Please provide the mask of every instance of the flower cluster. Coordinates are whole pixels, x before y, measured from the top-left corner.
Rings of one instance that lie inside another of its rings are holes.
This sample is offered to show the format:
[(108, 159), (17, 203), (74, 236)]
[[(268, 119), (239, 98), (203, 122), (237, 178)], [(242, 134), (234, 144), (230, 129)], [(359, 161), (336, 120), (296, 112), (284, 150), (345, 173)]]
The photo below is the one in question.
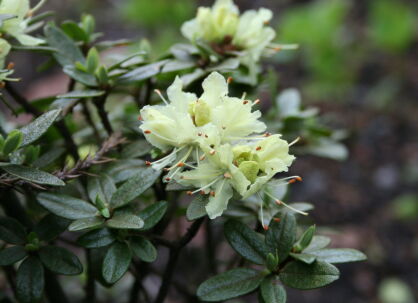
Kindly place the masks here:
[(248, 68), (249, 72), (249, 82), (254, 82), (256, 74), (258, 73), (258, 63), (262, 55), (266, 55), (274, 53), (282, 49), (294, 49), (296, 45), (283, 45), (273, 44), (272, 42), (276, 35), (274, 28), (267, 26), (273, 16), (272, 12), (268, 9), (262, 8), (258, 10), (249, 10), (240, 15), (238, 7), (234, 4), (232, 0), (217, 0), (212, 8), (206, 7), (199, 7), (196, 18), (184, 23), (181, 29), (183, 35), (188, 39), (194, 43), (198, 43), (202, 42), (209, 45), (214, 51), (221, 55), (237, 56), (242, 64)]
[(251, 101), (243, 98), (228, 97), (228, 84), (224, 77), (218, 73), (214, 72), (203, 81), (203, 94), (199, 97), (192, 93), (184, 92), (182, 81), (178, 77), (167, 91), (169, 101), (165, 100), (159, 92), (165, 104), (161, 105), (145, 106), (141, 111), (142, 123), (140, 127), (146, 138), (151, 144), (165, 152), (172, 150), (167, 156), (152, 163), (147, 163), (159, 170), (164, 168), (168, 172), (164, 179), (166, 182), (175, 181), (183, 185), (197, 188), (189, 194), (199, 193), (209, 195), (209, 201), (205, 208), (211, 219), (221, 215), (226, 208), (235, 191), (243, 198), (249, 197), (260, 190), (276, 173), (287, 171), (295, 157), (289, 154), (289, 144), (278, 135), (265, 134), (266, 126), (260, 119), (261, 112), (252, 108), (260, 101)]
[[(2, 0), (0, 3), (0, 33), (3, 38), (0, 38), (0, 69), (4, 69), (5, 59), (11, 49), (11, 46), (6, 38), (12, 37), (19, 41), (20, 44), (27, 46), (33, 46), (38, 45), (44, 42), (43, 40), (31, 36), (26, 33), (31, 15), (45, 2), (42, 1), (35, 7), (31, 9), (29, 0)], [(0, 80), (4, 80), (10, 72), (7, 70), (3, 70), (0, 74)]]

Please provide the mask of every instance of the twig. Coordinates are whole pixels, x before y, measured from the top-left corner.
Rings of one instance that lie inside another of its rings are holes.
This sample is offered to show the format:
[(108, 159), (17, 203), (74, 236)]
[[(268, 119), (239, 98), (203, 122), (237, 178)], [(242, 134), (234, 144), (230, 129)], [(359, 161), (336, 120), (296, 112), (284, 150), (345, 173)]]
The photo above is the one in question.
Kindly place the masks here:
[(93, 98), (93, 102), (95, 105), (100, 118), (104, 128), (109, 136), (111, 136), (113, 132), (113, 129), (111, 124), (107, 113), (105, 109), (105, 103), (108, 96), (108, 92), (103, 95), (95, 98)]
[(189, 228), (185, 235), (181, 239), (177, 241), (176, 245), (170, 249), (169, 258), (162, 278), (162, 282), (156, 299), (155, 299), (154, 303), (163, 303), (168, 293), (169, 288), (171, 280), (181, 251), (194, 237), (197, 233), (199, 229), (204, 221), (204, 217), (195, 221)]
[(93, 131), (94, 135), (99, 142), (100, 139), (100, 135), (98, 130), (95, 125), (91, 115), (90, 110), (87, 103), (82, 103), (82, 107), (83, 113), (85, 117), (88, 124), (89, 124)]
[(86, 252), (87, 268), (87, 282), (85, 286), (86, 293), (85, 297), (84, 302), (89, 303), (91, 303), (95, 302), (95, 294), (96, 292), (94, 272), (92, 265), (92, 257), (90, 252), (87, 248), (85, 251)]

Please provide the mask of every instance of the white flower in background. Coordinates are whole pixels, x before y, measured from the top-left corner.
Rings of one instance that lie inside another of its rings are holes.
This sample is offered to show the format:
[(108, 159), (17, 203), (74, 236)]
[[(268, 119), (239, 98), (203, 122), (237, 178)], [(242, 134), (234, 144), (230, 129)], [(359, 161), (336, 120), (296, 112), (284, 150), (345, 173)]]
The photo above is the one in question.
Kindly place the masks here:
[(167, 183), (173, 180), (183, 185), (197, 188), (189, 194), (209, 194), (209, 201), (205, 208), (211, 219), (218, 217), (227, 209), (228, 202), (232, 197), (235, 190), (243, 199), (256, 193), (279, 172), (287, 172), (295, 157), (289, 154), (289, 144), (278, 135), (260, 134), (266, 130), (265, 124), (258, 119), (262, 116), (260, 111), (253, 111), (253, 105), (258, 103), (247, 100), (228, 96), (228, 84), (224, 77), (215, 71), (202, 82), (203, 92), (200, 97), (183, 91), (183, 83), (178, 77), (167, 91), (168, 101), (159, 93), (165, 104), (159, 105), (145, 106), (141, 111), (142, 124), (140, 128), (149, 142), (164, 151), (172, 150), (168, 155), (156, 161), (147, 163), (157, 169), (163, 169), (168, 172), (164, 179)]
[[(31, 9), (29, 0), (0, 0), (0, 17), (1, 15), (0, 30), (1, 34), (6, 36), (11, 36), (20, 42), (21, 45), (32, 46), (38, 45), (44, 42), (44, 40), (33, 37), (27, 34), (26, 32), (31, 15), (38, 9), (40, 8), (45, 1), (41, 1), (35, 8)], [(3, 67), (5, 58), (10, 50), (10, 44), (4, 38), (0, 38), (0, 61), (1, 67)]]

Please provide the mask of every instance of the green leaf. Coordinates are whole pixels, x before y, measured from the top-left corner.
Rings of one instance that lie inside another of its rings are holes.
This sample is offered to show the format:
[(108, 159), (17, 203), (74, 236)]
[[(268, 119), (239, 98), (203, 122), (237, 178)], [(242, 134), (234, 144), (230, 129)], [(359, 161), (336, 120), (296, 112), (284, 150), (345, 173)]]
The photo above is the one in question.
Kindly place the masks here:
[(16, 151), (21, 145), (23, 141), (23, 134), (18, 130), (12, 130), (8, 135), (3, 145), (3, 149), (2, 151), (4, 155), (8, 155)]
[(39, 117), (29, 124), (21, 128), (20, 130), (23, 134), (23, 138), (22, 147), (30, 144), (35, 141), (43, 135), (49, 128), (58, 117), (61, 112), (60, 108), (55, 110), (52, 110), (45, 113)]
[(85, 59), (81, 51), (74, 41), (66, 35), (64, 31), (52, 24), (48, 24), (44, 29), (44, 33), (49, 46), (59, 50), (53, 54), (55, 59), (58, 61), (61, 66), (74, 65), (78, 61), (84, 63)]
[(38, 236), (42, 240), (48, 242), (54, 239), (66, 230), (72, 221), (52, 214), (48, 214), (38, 223), (34, 229), (34, 231)]
[(330, 263), (345, 263), (350, 262), (363, 261), (367, 259), (367, 256), (363, 253), (354, 249), (343, 248), (339, 249), (323, 249), (309, 252), (315, 256), (316, 256), (318, 260)]
[(138, 159), (121, 159), (109, 164), (104, 172), (107, 174), (113, 179), (115, 183), (123, 182), (136, 175), (138, 171), (146, 168), (145, 161)]
[(23, 246), (14, 246), (12, 247), (6, 248), (0, 251), (0, 266), (6, 266), (11, 265), (21, 260), (27, 256), (27, 254)]
[(267, 246), (273, 254), (277, 254), (279, 258), (280, 263), (284, 261), (292, 248), (295, 241), (296, 233), (296, 221), (294, 215), (287, 213), (282, 214), (279, 222), (273, 221), (271, 222), (270, 227), (266, 234), (265, 241)]
[(267, 253), (267, 248), (261, 236), (251, 229), (246, 225), (240, 222), (231, 220), (226, 223), (224, 227), (224, 232), (229, 244), (233, 247), (235, 251), (248, 260), (256, 264), (265, 264), (265, 260)]
[(25, 244), (26, 242), (26, 233), (24, 228), (19, 222), (14, 219), (6, 217), (0, 217), (0, 239), (6, 242), (6, 243), (15, 244)]
[(205, 195), (198, 195), (191, 201), (187, 208), (186, 214), (187, 220), (192, 221), (198, 219), (207, 215), (206, 209), (205, 207), (208, 202), (208, 197)]
[(140, 229), (143, 230), (148, 230), (154, 227), (163, 217), (167, 210), (168, 205), (166, 201), (161, 201), (154, 203), (146, 208), (140, 212), (139, 216), (141, 217), (144, 222), (144, 226)]
[(103, 261), (102, 272), (103, 278), (104, 276), (105, 281), (112, 284), (116, 282), (124, 275), (128, 268), (131, 262), (131, 252), (127, 244), (123, 242), (115, 242), (108, 250)]
[(62, 30), (75, 41), (81, 41), (88, 42), (88, 36), (83, 29), (80, 28), (78, 24), (73, 21), (66, 20), (68, 21), (64, 21), (61, 25)]
[(146, 140), (138, 140), (136, 141), (124, 146), (124, 147), (120, 157), (128, 159), (131, 158), (135, 158), (143, 156), (147, 154), (151, 151), (152, 147)]
[(196, 66), (196, 62), (192, 61), (187, 61), (173, 60), (168, 61), (163, 67), (161, 72), (163, 73), (167, 73), (177, 71), (179, 71), (192, 68)]
[(97, 81), (95, 77), (95, 76), (79, 70), (74, 66), (70, 65), (66, 65), (63, 70), (65, 74), (66, 74), (73, 79), (87, 86), (91, 86), (93, 87), (98, 85)]
[(307, 264), (311, 264), (317, 259), (315, 255), (304, 253), (290, 253), (289, 255), (293, 257), (295, 259)]
[(265, 303), (286, 303), (287, 297), (287, 295), (285, 290), (283, 286), (279, 284), (279, 281), (274, 277), (266, 277), (262, 282), (260, 287), (261, 295)]
[(133, 253), (144, 262), (153, 262), (156, 260), (157, 256), (157, 251), (153, 244), (150, 241), (143, 237), (132, 237), (130, 242)]
[(313, 236), (311, 243), (302, 251), (305, 252), (309, 252), (318, 250), (324, 248), (330, 244), (331, 240), (330, 238), (323, 236)]
[(82, 200), (65, 195), (61, 194), (49, 193), (44, 192), (37, 195), (37, 200), (40, 204), (51, 212), (57, 215), (65, 218), (74, 220), (93, 217), (97, 214), (97, 209), (92, 205)]
[(116, 239), (112, 232), (108, 229), (106, 228), (102, 228), (104, 229), (93, 230), (79, 237), (77, 241), (78, 244), (86, 248), (97, 248), (109, 245), (113, 243)]
[(140, 229), (144, 226), (144, 222), (141, 217), (131, 214), (124, 212), (122, 213), (115, 213), (113, 217), (110, 219), (106, 221), (106, 226), (117, 229)]
[(35, 168), (18, 165), (10, 165), (8, 166), (4, 166), (1, 168), (8, 173), (14, 176), (29, 182), (40, 184), (55, 186), (65, 186), (65, 182), (53, 175)]
[(315, 225), (311, 226), (303, 233), (303, 234), (299, 240), (295, 243), (294, 247), (294, 251), (296, 252), (300, 252), (306, 248), (307, 247), (308, 247), (312, 240), (315, 232)]
[(64, 99), (80, 99), (96, 97), (104, 95), (105, 93), (104, 91), (96, 90), (80, 90), (78, 91), (73, 91), (65, 94), (59, 95), (58, 94), (57, 98)]
[(247, 268), (236, 268), (213, 277), (207, 280), (200, 285), (197, 291), (197, 295), (201, 300), (208, 301), (221, 301), (226, 300), (246, 294), (256, 289), (260, 284), (263, 279), (263, 274), (256, 270)]
[(44, 270), (42, 265), (38, 258), (34, 256), (31, 256), (26, 259), (23, 262), (20, 266), (17, 272), (16, 281), (16, 295), (19, 303), (34, 303), (39, 302), (42, 297), (44, 286)]
[(339, 278), (339, 273), (338, 269), (334, 266), (330, 264), (323, 262), (317, 261), (310, 265), (296, 261), (294, 261), (287, 264), (279, 274), (281, 281), (287, 286), (298, 289), (312, 289), (322, 287), (327, 285), (333, 282)]
[(83, 273), (83, 267), (76, 255), (65, 249), (61, 247), (53, 246), (44, 246), (39, 251), (39, 256), (44, 266), (53, 272), (60, 274), (67, 275), (77, 275)]
[(96, 177), (89, 177), (87, 187), (89, 197), (91, 202), (95, 203), (98, 196), (105, 203), (109, 204), (112, 196), (116, 190), (115, 184), (112, 178), (105, 174), (102, 174)]
[(239, 59), (235, 58), (230, 58), (228, 59), (227, 59), (222, 62), (221, 63), (207, 69), (207, 71), (211, 72), (212, 71), (219, 71), (217, 72), (224, 71), (233, 71), (237, 69), (239, 67), (240, 63)]
[(87, 72), (90, 73), (95, 73), (96, 69), (99, 67), (100, 63), (100, 57), (99, 53), (96, 48), (95, 49), (94, 47), (90, 49), (88, 53), (86, 62)]
[(110, 202), (110, 206), (114, 209), (119, 208), (124, 206), (140, 195), (146, 190), (153, 185), (160, 175), (161, 172), (159, 172), (150, 167), (145, 169), (141, 169), (135, 176), (131, 178), (122, 185), (117, 190), (113, 195)]
[(160, 73), (164, 65), (170, 61), (171, 60), (164, 60), (146, 65), (144, 65), (133, 70), (120, 77), (119, 80), (124, 83), (129, 83), (141, 81), (148, 79)]
[(80, 230), (96, 228), (100, 226), (104, 223), (105, 219), (101, 217), (91, 217), (89, 218), (85, 218), (76, 220), (72, 222), (68, 229), (71, 231), (80, 231)]

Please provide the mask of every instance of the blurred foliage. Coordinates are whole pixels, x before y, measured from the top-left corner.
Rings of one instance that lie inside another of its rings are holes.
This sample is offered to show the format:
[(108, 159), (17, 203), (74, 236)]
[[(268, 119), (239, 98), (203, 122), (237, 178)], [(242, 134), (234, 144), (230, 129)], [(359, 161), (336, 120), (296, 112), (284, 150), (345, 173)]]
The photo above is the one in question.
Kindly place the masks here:
[(417, 16), (411, 8), (402, 2), (386, 0), (377, 0), (370, 3), (369, 30), (370, 37), (375, 45), (380, 48), (395, 53), (400, 53), (405, 52), (412, 42), (417, 31)]
[(418, 216), (418, 196), (413, 194), (403, 194), (395, 199), (392, 203), (393, 212), (395, 217), (401, 220), (410, 221), (411, 221), (415, 220)]
[(379, 297), (382, 303), (413, 303), (415, 302), (411, 288), (406, 283), (399, 279), (395, 278), (388, 278), (383, 281), (380, 285), (379, 290)]

